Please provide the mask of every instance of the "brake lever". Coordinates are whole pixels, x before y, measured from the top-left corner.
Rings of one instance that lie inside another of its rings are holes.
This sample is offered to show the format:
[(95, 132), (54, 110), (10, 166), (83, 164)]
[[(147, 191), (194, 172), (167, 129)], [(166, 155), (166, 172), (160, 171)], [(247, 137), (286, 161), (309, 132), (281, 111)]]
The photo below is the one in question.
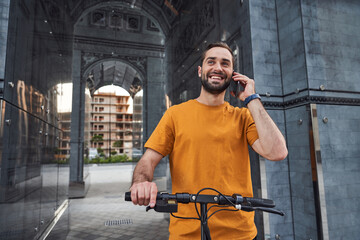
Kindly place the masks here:
[(283, 216), (285, 215), (285, 213), (279, 210), (270, 208), (256, 207), (254, 207), (254, 210), (260, 210), (262, 211), (271, 213), (276, 214)]
[(160, 212), (173, 213), (177, 212), (178, 208), (178, 204), (176, 201), (172, 200), (156, 200), (156, 203), (154, 207), (153, 208), (149, 206), (146, 207), (146, 211), (153, 209), (157, 212)]
[(276, 209), (263, 207), (254, 207), (241, 205), (237, 205), (237, 209), (244, 211), (249, 212), (253, 211), (258, 210), (265, 212), (267, 212), (280, 215), (283, 216), (285, 215), (284, 212), (281, 211)]

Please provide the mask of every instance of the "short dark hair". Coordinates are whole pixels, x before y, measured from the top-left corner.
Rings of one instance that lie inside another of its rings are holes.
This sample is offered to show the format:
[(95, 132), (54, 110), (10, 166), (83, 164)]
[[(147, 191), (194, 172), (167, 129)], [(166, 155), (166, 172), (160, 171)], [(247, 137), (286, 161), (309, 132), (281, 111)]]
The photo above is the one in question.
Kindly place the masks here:
[(232, 62), (234, 65), (234, 55), (232, 49), (224, 42), (217, 42), (213, 43), (210, 43), (205, 49), (202, 54), (201, 59), (201, 64), (202, 64), (205, 58), (205, 56), (208, 50), (210, 50), (212, 48), (217, 47), (221, 47), (226, 49), (231, 53), (232, 57)]

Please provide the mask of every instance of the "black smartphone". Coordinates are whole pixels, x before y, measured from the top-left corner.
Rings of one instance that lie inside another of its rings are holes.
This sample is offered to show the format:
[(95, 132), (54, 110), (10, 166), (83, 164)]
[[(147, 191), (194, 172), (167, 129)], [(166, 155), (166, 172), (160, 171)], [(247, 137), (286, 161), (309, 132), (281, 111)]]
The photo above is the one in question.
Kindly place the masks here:
[[(239, 96), (241, 89), (242, 91), (242, 85), (241, 87), (240, 81), (235, 81), (232, 79), (230, 86), (231, 84), (231, 91), (234, 92), (234, 93), (237, 99), (238, 95)], [(234, 70), (232, 76), (234, 76), (235, 71)]]

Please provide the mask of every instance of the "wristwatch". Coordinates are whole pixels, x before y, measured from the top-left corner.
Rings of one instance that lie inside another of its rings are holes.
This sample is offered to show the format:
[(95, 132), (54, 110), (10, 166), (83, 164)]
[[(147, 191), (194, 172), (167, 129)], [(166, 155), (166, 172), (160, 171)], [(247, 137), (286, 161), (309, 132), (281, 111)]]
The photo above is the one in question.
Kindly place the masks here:
[(247, 104), (251, 101), (255, 99), (261, 99), (260, 95), (258, 94), (253, 94), (249, 96), (244, 100), (245, 107), (246, 105), (247, 107)]

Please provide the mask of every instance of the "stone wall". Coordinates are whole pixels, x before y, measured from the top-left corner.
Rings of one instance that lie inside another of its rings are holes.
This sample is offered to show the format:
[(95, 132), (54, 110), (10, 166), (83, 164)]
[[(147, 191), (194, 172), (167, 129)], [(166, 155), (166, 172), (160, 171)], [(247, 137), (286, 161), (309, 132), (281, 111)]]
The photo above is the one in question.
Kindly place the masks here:
[(2, 90), (3, 86), (3, 82), (5, 70), (6, 51), (7, 41), (8, 26), (9, 10), (10, 0), (2, 0), (0, 3), (0, 80), (1, 78), (0, 87)]
[(318, 105), (318, 121), (320, 137), (320, 146), (323, 171), (327, 217), (329, 232), (329, 239), (356, 239), (359, 235), (359, 231), (358, 227), (360, 222), (359, 214), (360, 214), (359, 204), (360, 194), (360, 163), (359, 159), (360, 155), (360, 148), (358, 147), (360, 143), (360, 106), (355, 106)]

